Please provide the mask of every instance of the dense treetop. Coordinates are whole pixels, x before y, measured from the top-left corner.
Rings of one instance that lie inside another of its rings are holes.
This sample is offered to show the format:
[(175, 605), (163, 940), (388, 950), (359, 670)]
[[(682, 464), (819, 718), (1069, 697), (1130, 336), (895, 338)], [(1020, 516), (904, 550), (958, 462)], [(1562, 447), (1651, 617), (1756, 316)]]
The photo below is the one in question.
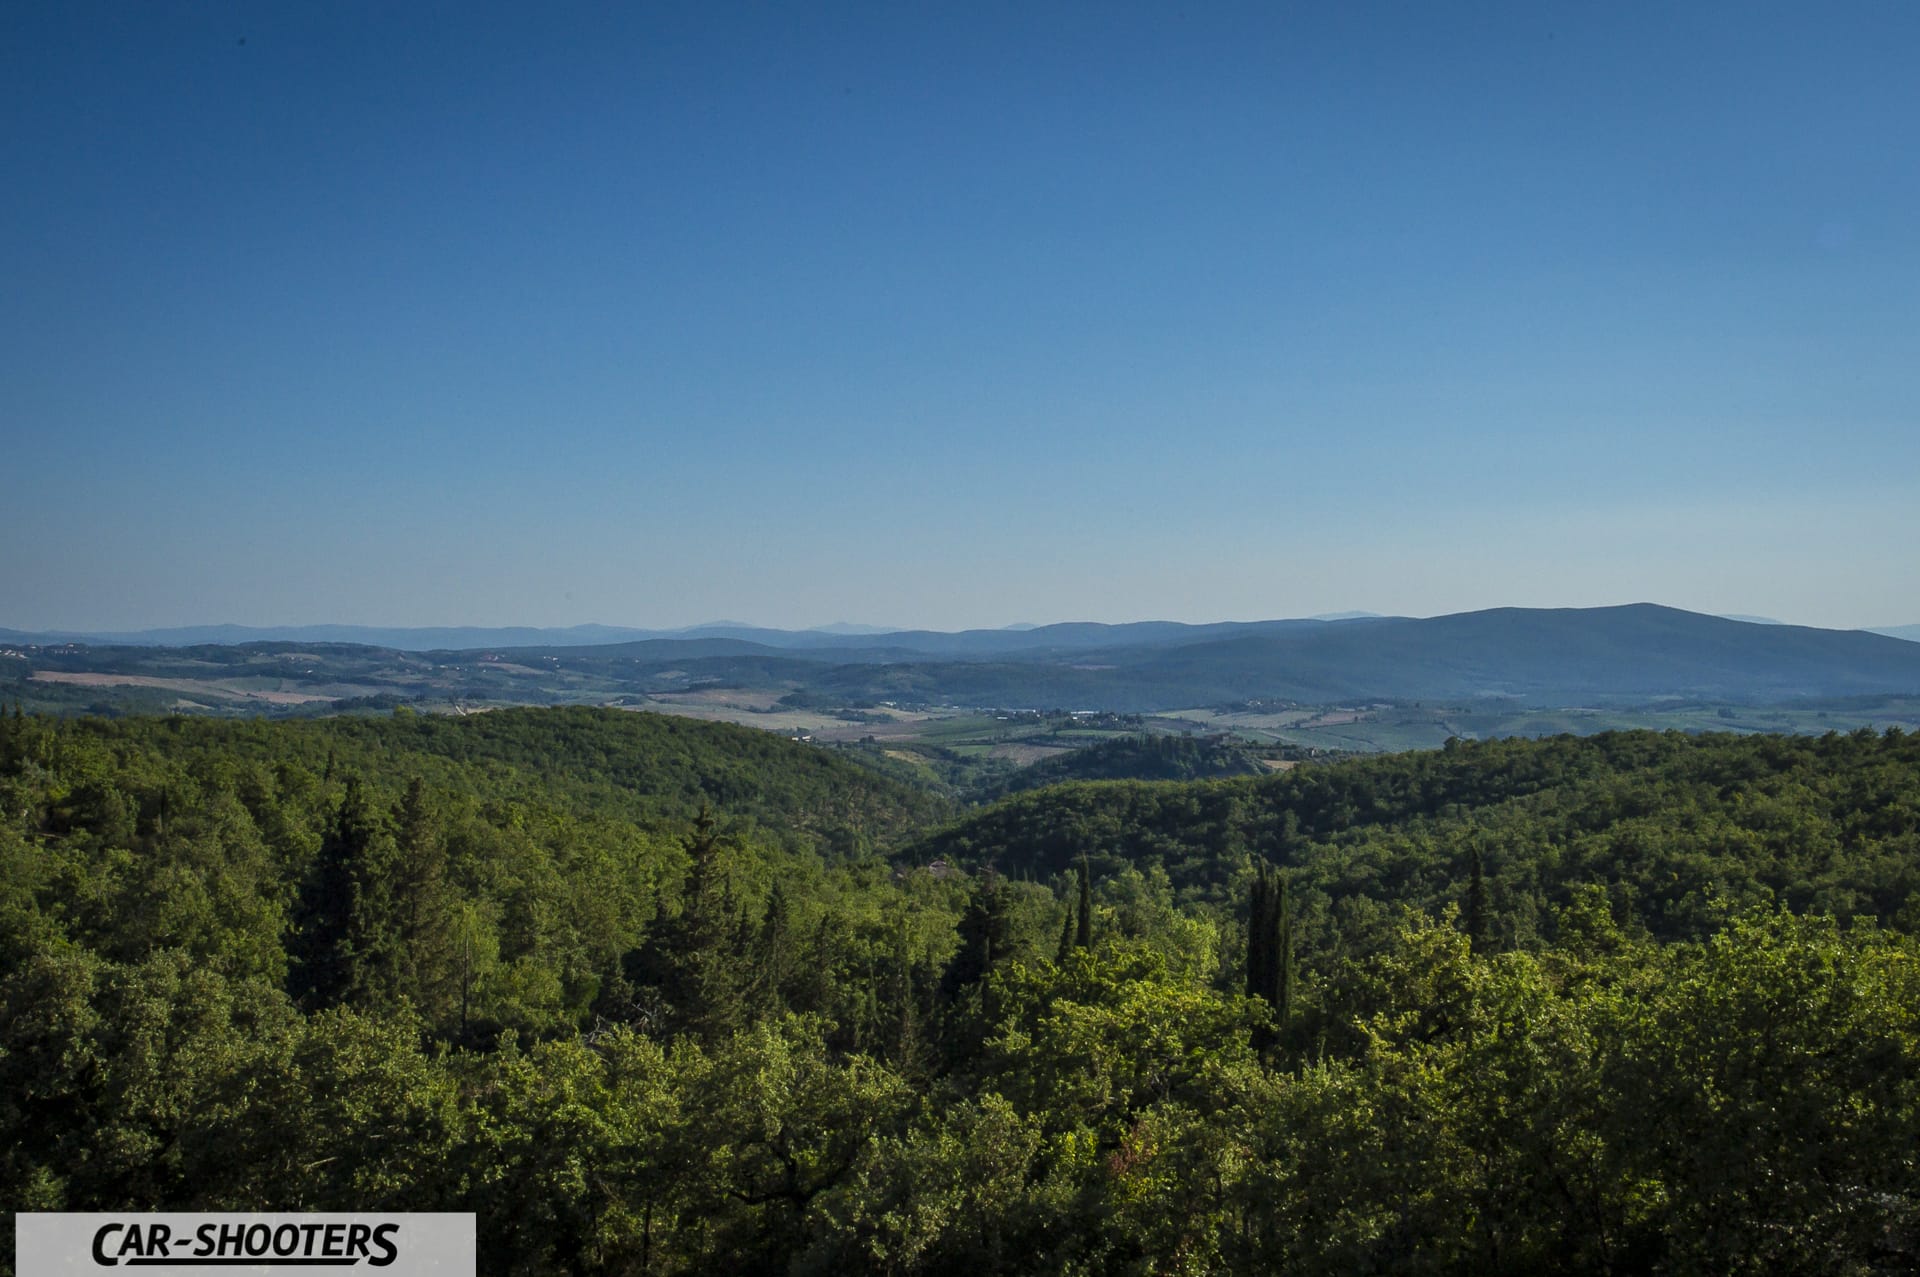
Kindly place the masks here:
[(688, 821), (704, 804), (723, 811), (732, 822), (755, 825), (765, 837), (839, 856), (861, 855), (918, 827), (943, 810), (939, 799), (839, 758), (754, 729), (662, 715), (577, 708), (501, 710), (464, 716), (418, 715), (404, 709), (380, 717), (346, 716), (292, 723), (183, 717), (76, 720), (58, 730), (25, 719), (15, 750), (30, 752), (41, 738), (75, 770), (127, 767), (132, 775), (157, 781), (165, 774), (250, 766), (318, 776), (355, 772), (386, 788), (416, 775), (493, 802), (534, 798), (577, 816), (614, 817), (645, 825)]
[(932, 833), (951, 813), (931, 798), (805, 746), (744, 730), (590, 711), (526, 711), (441, 720), (401, 716), (291, 723), (0, 719), (0, 1199), (13, 1209), (444, 1209), (478, 1214), (484, 1271), (520, 1273), (1907, 1272), (1920, 1263), (1919, 744), (1895, 732), (1810, 739), (1628, 735), (1478, 744), (1245, 780), (1077, 783), (1024, 794)]
[(1920, 736), (1864, 731), (1815, 738), (1628, 733), (1531, 741), (1452, 742), (1448, 748), (1306, 767), (1255, 780), (1185, 783), (1113, 782), (1063, 785), (1014, 797), (916, 843), (900, 855), (909, 864), (941, 859), (1042, 878), (1064, 872), (1085, 855), (1101, 873), (1158, 867), (1186, 899), (1233, 899), (1250, 855), (1289, 869), (1312, 933), (1322, 912), (1380, 912), (1377, 907), (1407, 902), (1429, 909), (1462, 902), (1470, 855), (1480, 850), (1505, 941), (1531, 943), (1548, 909), (1568, 903), (1582, 884), (1604, 883), (1624, 917), (1662, 938), (1703, 936), (1733, 907), (1774, 901), (1839, 916), (1893, 919), (1920, 890)]
[(1124, 736), (1086, 746), (1026, 766), (974, 793), (977, 798), (987, 802), (1014, 794), (1075, 781), (1119, 779), (1152, 780), (1183, 780), (1266, 775), (1268, 770), (1249, 746), (1229, 741), (1165, 734)]

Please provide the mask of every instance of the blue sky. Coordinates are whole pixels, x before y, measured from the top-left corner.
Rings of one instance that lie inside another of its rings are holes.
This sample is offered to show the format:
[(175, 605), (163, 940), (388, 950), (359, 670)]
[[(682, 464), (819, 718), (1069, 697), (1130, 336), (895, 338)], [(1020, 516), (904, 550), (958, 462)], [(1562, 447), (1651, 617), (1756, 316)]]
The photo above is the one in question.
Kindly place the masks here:
[(1920, 5), (1894, 4), (790, 5), (221, 4), (13, 5), (0, 14), (0, 626), (94, 628), (203, 623), (682, 624), (722, 617), (793, 626), (844, 620), (951, 628), (1018, 621), (1236, 618), (1652, 601), (1840, 627), (1920, 620)]

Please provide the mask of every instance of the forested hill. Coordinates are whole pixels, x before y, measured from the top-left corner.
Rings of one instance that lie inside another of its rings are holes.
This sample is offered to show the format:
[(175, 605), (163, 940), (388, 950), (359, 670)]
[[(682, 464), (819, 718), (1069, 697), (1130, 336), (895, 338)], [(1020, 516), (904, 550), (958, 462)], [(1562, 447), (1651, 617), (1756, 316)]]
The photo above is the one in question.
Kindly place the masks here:
[(1024, 767), (974, 797), (987, 802), (1016, 793), (1077, 781), (1124, 779), (1159, 781), (1267, 775), (1268, 770), (1251, 749), (1231, 741), (1198, 739), (1184, 735), (1135, 735), (1100, 742)]
[[(489, 1273), (1121, 1274), (1913, 1272), (1920, 1266), (1920, 941), (1920, 742), (1900, 734), (1706, 739), (1646, 734), (1483, 744), (1244, 781), (1072, 784), (1014, 798), (888, 862), (861, 854), (944, 814), (929, 799), (800, 746), (749, 731), (585, 710), (279, 723), (0, 717), (0, 1222), (13, 1210), (435, 1210), (473, 1213)], [(907, 868), (939, 854), (1012, 874)]]
[(1835, 914), (1890, 919), (1905, 907), (1920, 910), (1920, 736), (1864, 731), (1819, 737), (1609, 733), (1593, 737), (1453, 743), (1447, 748), (1303, 768), (1258, 780), (1175, 783), (1072, 783), (1012, 797), (906, 849), (903, 862), (993, 866), (1002, 874), (1048, 880), (1088, 857), (1094, 874), (1105, 877), (1130, 867), (1167, 874), (1174, 888), (1191, 898), (1226, 898), (1242, 888), (1249, 856), (1266, 858), (1293, 874), (1308, 944), (1340, 931), (1348, 943), (1386, 917), (1389, 905), (1465, 906), (1476, 850), (1488, 885), (1489, 925), (1511, 943), (1531, 943), (1541, 919), (1585, 882), (1605, 882), (1621, 912), (1661, 937), (1706, 933), (1732, 907), (1764, 901)]
[(833, 755), (762, 730), (655, 714), (578, 707), (501, 710), (464, 716), (418, 715), (403, 709), (385, 717), (348, 716), (306, 721), (214, 720), (185, 717), (76, 720), (56, 735), (24, 719), (22, 732), (40, 731), (53, 749), (98, 754), (94, 770), (112, 769), (156, 789), (190, 774), (264, 767), (271, 776), (305, 776), (324, 784), (353, 773), (380, 790), (396, 789), (413, 776), (490, 803), (531, 802), (582, 818), (681, 828), (706, 806), (742, 833), (844, 859), (896, 842), (945, 812), (941, 799)]
[(1497, 609), (1424, 619), (1384, 618), (1303, 626), (1177, 643), (1119, 646), (1024, 663), (849, 665), (815, 677), (815, 685), (852, 695), (954, 699), (962, 703), (1014, 706), (1081, 705), (1131, 712), (1270, 697), (1318, 703), (1371, 699), (1470, 699), (1499, 696), (1523, 704), (1629, 703), (1673, 695), (1751, 703), (1920, 691), (1920, 645), (1877, 634), (1738, 622), (1647, 604), (1587, 609)]
[(731, 902), (706, 942), (732, 947), (753, 929), (778, 881), (798, 896), (836, 864), (879, 872), (872, 856), (948, 812), (942, 801), (815, 748), (751, 729), (618, 710), (508, 710), (454, 719), (411, 715), (302, 721), (0, 717), (0, 977), (20, 976), (28, 956), (84, 951), (136, 963), (156, 955), (233, 980), (262, 981), (309, 1011), (343, 1003), (394, 1014), (404, 1007), (447, 1040), (487, 1041), (504, 1029), (538, 1035), (590, 1026), (597, 1006), (623, 1005), (624, 964), (643, 935), (672, 947), (661, 916), (677, 914), (692, 847), (715, 864), (711, 888)]

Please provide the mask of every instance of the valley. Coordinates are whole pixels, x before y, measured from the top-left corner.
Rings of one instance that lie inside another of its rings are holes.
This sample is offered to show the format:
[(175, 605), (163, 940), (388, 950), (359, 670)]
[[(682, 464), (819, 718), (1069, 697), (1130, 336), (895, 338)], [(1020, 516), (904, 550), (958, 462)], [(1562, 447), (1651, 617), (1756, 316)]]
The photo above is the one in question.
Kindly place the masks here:
[(1223, 737), (1285, 759), (1438, 747), (1447, 740), (1631, 730), (1798, 732), (1920, 726), (1920, 644), (1882, 635), (1754, 624), (1640, 605), (1578, 610), (1505, 609), (1424, 620), (1378, 617), (1204, 625), (1054, 625), (1029, 630), (852, 634), (723, 628), (621, 642), (425, 651), (360, 644), (260, 641), (236, 645), (122, 646), (40, 641), (14, 631), (0, 660), (0, 700), (45, 713), (187, 713), (225, 716), (381, 713), (396, 707), (456, 715), (516, 705), (599, 705), (747, 725), (840, 749), (864, 750), (966, 785), (1094, 741), (1135, 733)]

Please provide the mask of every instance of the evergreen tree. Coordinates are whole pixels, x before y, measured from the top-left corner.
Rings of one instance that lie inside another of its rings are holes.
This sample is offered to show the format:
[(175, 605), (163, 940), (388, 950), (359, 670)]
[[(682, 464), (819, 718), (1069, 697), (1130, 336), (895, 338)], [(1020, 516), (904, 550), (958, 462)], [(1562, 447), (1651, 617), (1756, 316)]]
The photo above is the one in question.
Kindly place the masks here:
[(296, 916), (291, 994), (310, 1009), (317, 1010), (382, 992), (392, 983), (383, 966), (391, 956), (384, 929), (393, 841), (378, 810), (370, 803), (358, 776), (350, 776), (302, 891)]
[(690, 860), (679, 912), (659, 922), (641, 947), (629, 954), (626, 966), (633, 985), (658, 990), (671, 1028), (692, 1033), (707, 1042), (716, 1041), (746, 1020), (748, 943), (725, 878), (715, 820), (709, 807), (702, 805), (685, 846)]
[(1276, 969), (1274, 983), (1275, 991), (1276, 1037), (1283, 1044), (1291, 1022), (1295, 979), (1295, 958), (1292, 938), (1290, 901), (1287, 883), (1283, 878), (1280, 882), (1277, 908), (1279, 916)]
[(792, 959), (791, 913), (785, 887), (780, 879), (776, 878), (769, 893), (767, 904), (753, 941), (752, 956), (748, 978), (748, 1002), (756, 1018), (776, 1013), (784, 1003), (784, 992)]
[(1247, 996), (1265, 1001), (1272, 1012), (1272, 1023), (1255, 1028), (1251, 1042), (1264, 1059), (1283, 1037), (1291, 1015), (1294, 978), (1290, 913), (1286, 883), (1269, 862), (1260, 861), (1250, 893), (1246, 978), (1245, 985)]
[(393, 881), (387, 897), (394, 917), (388, 931), (394, 948), (397, 992), (411, 1000), (430, 1023), (447, 1024), (454, 1014), (460, 980), (460, 956), (456, 952), (456, 916), (459, 904), (447, 878), (447, 850), (442, 818), (417, 776), (394, 811), (395, 851)]
[(435, 1026), (451, 1026), (462, 991), (461, 955), (456, 952), (456, 901), (447, 880), (445, 842), (438, 815), (417, 778), (390, 814), (377, 809), (358, 776), (351, 777), (320, 848), (297, 907), (291, 992), (313, 1010), (344, 1003), (368, 1010), (391, 1010), (408, 1000)]
[(894, 1039), (887, 1057), (901, 1075), (914, 1075), (920, 1071), (925, 1061), (913, 967), (911, 939), (906, 919), (901, 917), (894, 934), (889, 994), (894, 1015)]
[(1466, 924), (1471, 950), (1476, 956), (1485, 952), (1487, 915), (1483, 857), (1480, 846), (1476, 840), (1470, 851), (1470, 878), (1467, 903)]
[(1055, 963), (1064, 963), (1075, 948), (1085, 949), (1091, 947), (1092, 924), (1092, 907), (1090, 883), (1090, 863), (1083, 855), (1075, 870), (1076, 895), (1074, 905), (1066, 910)]
[(947, 970), (944, 986), (949, 997), (979, 982), (1007, 957), (1010, 949), (1010, 919), (1007, 903), (999, 875), (987, 868), (976, 882), (965, 912), (958, 925), (959, 948)]
[(1090, 862), (1083, 855), (1079, 868), (1078, 901), (1076, 923), (1075, 946), (1082, 949), (1090, 948), (1092, 943), (1092, 914)]

